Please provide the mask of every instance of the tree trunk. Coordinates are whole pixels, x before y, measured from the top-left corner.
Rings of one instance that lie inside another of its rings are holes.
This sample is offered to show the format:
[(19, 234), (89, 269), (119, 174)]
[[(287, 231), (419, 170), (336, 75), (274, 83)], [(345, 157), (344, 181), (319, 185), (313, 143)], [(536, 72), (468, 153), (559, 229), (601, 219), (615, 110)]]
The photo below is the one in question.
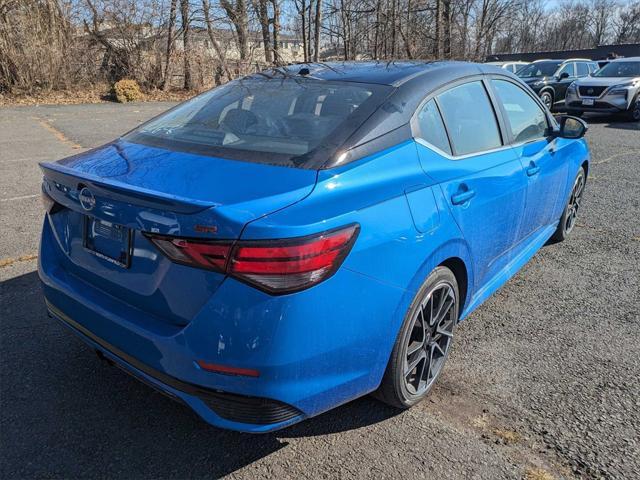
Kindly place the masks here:
[(181, 17), (182, 21), (183, 37), (183, 48), (184, 70), (184, 90), (191, 90), (193, 87), (190, 64), (191, 47), (189, 9), (189, 4), (188, 0), (180, 0)]
[(268, 7), (267, 0), (253, 0), (253, 6), (259, 21), (261, 27), (265, 58), (266, 63), (271, 64), (273, 60), (270, 30), (270, 21), (268, 13)]
[(301, 26), (302, 32), (301, 32), (303, 47), (303, 59), (305, 63), (309, 61), (307, 45), (306, 32), (306, 0), (301, 0), (301, 7), (299, 11), (301, 18)]
[(282, 63), (280, 51), (279, 37), (280, 31), (280, 9), (279, 0), (271, 0), (273, 8), (273, 17), (272, 21), (273, 25), (273, 36), (274, 62), (278, 65)]
[(247, 60), (249, 51), (248, 46), (248, 17), (246, 0), (236, 0), (235, 4), (231, 4), (229, 0), (220, 0), (220, 4), (233, 24), (236, 32), (239, 54), (241, 61)]
[(443, 27), (442, 31), (443, 37), (443, 52), (444, 58), (449, 59), (451, 58), (451, 0), (442, 0), (442, 11)]
[(167, 90), (170, 86), (170, 77), (169, 79), (170, 70), (171, 56), (173, 48), (174, 40), (174, 32), (177, 13), (177, 0), (171, 0), (167, 36), (166, 61), (162, 84), (162, 90)]
[(216, 85), (220, 84), (220, 74), (221, 72), (225, 74), (228, 80), (232, 80), (232, 76), (227, 66), (224, 52), (222, 50), (220, 45), (215, 36), (212, 23), (210, 17), (210, 7), (209, 0), (202, 0), (205, 22), (209, 39), (212, 45), (220, 63), (216, 70)]
[(322, 0), (316, 0), (315, 20), (314, 43), (314, 51), (313, 62), (319, 62), (320, 42), (320, 30), (322, 19), (322, 12), (321, 10)]
[(433, 53), (436, 60), (441, 59), (442, 57), (442, 14), (443, 10), (442, 5), (442, 0), (436, 0), (435, 21), (436, 22), (435, 29), (435, 40)]

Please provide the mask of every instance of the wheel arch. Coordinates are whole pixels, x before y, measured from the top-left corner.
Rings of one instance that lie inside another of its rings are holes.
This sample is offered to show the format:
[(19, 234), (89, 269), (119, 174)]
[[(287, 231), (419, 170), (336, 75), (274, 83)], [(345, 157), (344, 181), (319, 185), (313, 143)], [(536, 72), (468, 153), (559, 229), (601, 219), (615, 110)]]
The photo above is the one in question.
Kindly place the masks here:
[(403, 319), (407, 309), (413, 300), (416, 293), (434, 269), (440, 266), (444, 266), (450, 269), (453, 273), (457, 280), (460, 292), (460, 313), (464, 310), (465, 306), (469, 304), (473, 288), (474, 282), (471, 253), (467, 244), (462, 238), (456, 238), (448, 241), (438, 247), (423, 261), (422, 265), (418, 268), (406, 289), (404, 297), (399, 306), (397, 312), (397, 319)]
[(552, 100), (552, 107), (555, 102), (556, 98), (556, 94), (555, 89), (551, 86), (544, 86), (540, 91), (538, 95), (541, 98), (542, 94), (547, 92), (551, 94)]
[(439, 266), (443, 266), (451, 270), (455, 277), (458, 284), (459, 293), (460, 299), (459, 314), (463, 313), (464, 307), (468, 304), (467, 293), (468, 293), (469, 279), (468, 267), (462, 259), (458, 257), (450, 257), (442, 262)]

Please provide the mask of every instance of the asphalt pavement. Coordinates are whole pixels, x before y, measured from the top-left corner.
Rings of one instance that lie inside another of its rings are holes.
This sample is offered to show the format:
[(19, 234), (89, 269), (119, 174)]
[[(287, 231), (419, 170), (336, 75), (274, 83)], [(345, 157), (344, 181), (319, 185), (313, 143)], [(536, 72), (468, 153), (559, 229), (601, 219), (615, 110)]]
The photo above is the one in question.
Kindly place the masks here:
[(53, 478), (214, 478), (227, 475), (238, 478), (415, 478), (460, 479), (639, 478), (640, 460), (640, 124), (623, 123), (607, 117), (588, 117), (592, 164), (580, 219), (568, 242), (545, 246), (513, 279), (458, 327), (451, 357), (438, 384), (426, 401), (401, 413), (366, 397), (279, 432), (257, 436), (220, 430), (206, 425), (194, 413), (101, 361), (82, 342), (46, 315), (36, 271), (37, 249), (43, 214), (39, 194), (41, 176), (37, 162), (62, 158), (106, 142), (172, 105), (168, 103), (142, 103), (0, 108), (0, 477), (8, 479)]

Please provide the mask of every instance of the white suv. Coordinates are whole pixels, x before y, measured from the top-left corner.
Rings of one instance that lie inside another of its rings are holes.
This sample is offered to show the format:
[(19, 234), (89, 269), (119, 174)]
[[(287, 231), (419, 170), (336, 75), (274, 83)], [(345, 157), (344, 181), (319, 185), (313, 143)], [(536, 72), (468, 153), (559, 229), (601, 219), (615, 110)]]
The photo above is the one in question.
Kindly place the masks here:
[(579, 79), (572, 83), (567, 90), (565, 106), (568, 112), (575, 115), (580, 115), (585, 112), (618, 113), (623, 113), (631, 120), (640, 121), (640, 57), (630, 57), (613, 60), (590, 76)]

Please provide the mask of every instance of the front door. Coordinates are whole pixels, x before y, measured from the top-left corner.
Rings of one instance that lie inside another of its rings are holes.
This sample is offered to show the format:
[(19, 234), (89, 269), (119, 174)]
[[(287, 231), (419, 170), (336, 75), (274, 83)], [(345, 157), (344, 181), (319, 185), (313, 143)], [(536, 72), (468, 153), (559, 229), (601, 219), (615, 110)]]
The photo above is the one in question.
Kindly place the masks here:
[(492, 79), (490, 83), (496, 94), (496, 99), (503, 112), (512, 141), (512, 148), (521, 161), (527, 180), (527, 194), (525, 211), (523, 216), (521, 237), (526, 238), (540, 229), (557, 221), (557, 206), (565, 186), (568, 172), (568, 163), (562, 159), (562, 154), (556, 155), (556, 140), (549, 141), (547, 137), (549, 125), (548, 118), (539, 103), (522, 88), (513, 82), (503, 79)]
[[(485, 84), (481, 79), (453, 87), (428, 102), (418, 114), (421, 136), (418, 142), (420, 160), (429, 176), (438, 182), (449, 205), (450, 211), (471, 250), (476, 288), (484, 285), (512, 259), (512, 247), (518, 243), (525, 204), (527, 180), (516, 152), (503, 142), (496, 116), (488, 96)], [(442, 117), (446, 126), (446, 134), (439, 133), (444, 131)]]

